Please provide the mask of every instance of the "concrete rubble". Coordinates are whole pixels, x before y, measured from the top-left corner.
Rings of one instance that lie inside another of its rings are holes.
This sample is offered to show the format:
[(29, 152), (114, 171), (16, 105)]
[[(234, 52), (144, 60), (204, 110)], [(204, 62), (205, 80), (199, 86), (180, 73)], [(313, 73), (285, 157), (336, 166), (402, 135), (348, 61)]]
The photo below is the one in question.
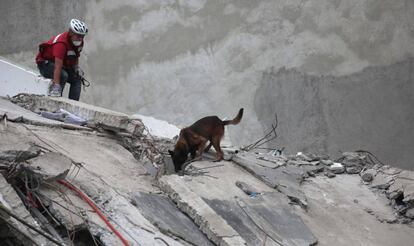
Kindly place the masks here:
[[(240, 151), (237, 147), (224, 148), (226, 161), (212, 162), (213, 153), (207, 153), (201, 161), (192, 162), (181, 175), (174, 174), (167, 150), (173, 148), (174, 140), (150, 135), (142, 121), (124, 114), (66, 99), (22, 94), (10, 99), (0, 98), (0, 207), (13, 213), (63, 245), (161, 245), (410, 245), (414, 239), (414, 172), (384, 165), (368, 151), (344, 152), (340, 158), (333, 160), (327, 156), (300, 152), (291, 155), (279, 152)], [(0, 211), (0, 240), (12, 244), (52, 245), (45, 237)], [(86, 126), (79, 126), (40, 117), (42, 111), (54, 112), (63, 109), (87, 120)], [(88, 198), (95, 206), (88, 204)]]

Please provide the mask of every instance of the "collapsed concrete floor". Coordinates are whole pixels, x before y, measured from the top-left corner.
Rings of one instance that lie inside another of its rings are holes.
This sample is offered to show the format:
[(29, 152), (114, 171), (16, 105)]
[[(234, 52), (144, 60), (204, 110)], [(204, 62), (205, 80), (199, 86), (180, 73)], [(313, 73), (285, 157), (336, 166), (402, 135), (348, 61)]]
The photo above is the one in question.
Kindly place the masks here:
[[(62, 98), (51, 98), (29, 95), (20, 95), (10, 100), (0, 99), (0, 196), (0, 240), (12, 245), (222, 245), (410, 245), (414, 240), (414, 173), (383, 165), (369, 152), (347, 152), (338, 160), (331, 160), (327, 157), (308, 154), (258, 153), (226, 149), (226, 161), (212, 162), (211, 154), (206, 154), (201, 161), (192, 162), (183, 175), (171, 174), (171, 162), (166, 154), (173, 146), (173, 140), (151, 136), (140, 121), (123, 114)], [(38, 114), (42, 111), (54, 112), (60, 109), (64, 109), (86, 119), (88, 123), (83, 126), (43, 118)]]

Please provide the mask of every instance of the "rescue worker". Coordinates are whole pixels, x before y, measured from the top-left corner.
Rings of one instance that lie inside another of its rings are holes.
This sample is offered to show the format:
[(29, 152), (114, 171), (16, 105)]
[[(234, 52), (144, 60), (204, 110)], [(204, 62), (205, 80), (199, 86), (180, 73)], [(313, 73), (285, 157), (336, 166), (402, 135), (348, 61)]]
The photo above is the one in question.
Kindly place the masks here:
[(40, 74), (46, 78), (52, 79), (52, 83), (49, 87), (49, 91), (48, 95), (54, 97), (60, 97), (67, 82), (71, 84), (68, 98), (79, 101), (81, 90), (83, 72), (79, 67), (79, 59), (84, 43), (84, 38), (88, 31), (87, 27), (84, 22), (76, 19), (71, 19), (69, 26), (69, 30), (51, 38), (50, 40), (40, 44), (39, 47), (39, 52), (36, 57), (36, 61)]

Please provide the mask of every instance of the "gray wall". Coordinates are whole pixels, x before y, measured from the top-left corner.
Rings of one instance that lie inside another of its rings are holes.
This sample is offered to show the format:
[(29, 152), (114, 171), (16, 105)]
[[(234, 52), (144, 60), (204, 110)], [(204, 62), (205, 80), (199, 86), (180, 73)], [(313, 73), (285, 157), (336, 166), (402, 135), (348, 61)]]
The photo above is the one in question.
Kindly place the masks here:
[(80, 1), (72, 0), (63, 1), (45, 0), (40, 1), (22, 0), (1, 0), (0, 5), (0, 16), (2, 16), (2, 20), (0, 23), (0, 33), (2, 40), (0, 47), (2, 54), (7, 54), (19, 52), (23, 49), (27, 49), (31, 47), (37, 48), (37, 42), (49, 39), (49, 36), (56, 35), (55, 31), (67, 29), (69, 20), (75, 17), (79, 18), (84, 16), (85, 10), (84, 5)]
[[(78, 15), (87, 22), (90, 32), (87, 37), (82, 63), (94, 85), (81, 95), (83, 101), (125, 112), (147, 114), (184, 126), (205, 115), (217, 114), (221, 117), (233, 117), (241, 106), (247, 109), (241, 125), (229, 127), (231, 139), (237, 144), (247, 144), (262, 136), (269, 126), (276, 112), (279, 117), (279, 138), (273, 145), (285, 146), (292, 152), (303, 150), (326, 152), (335, 155), (339, 152), (363, 148), (372, 152), (390, 164), (409, 167), (414, 156), (413, 123), (413, 79), (411, 75), (414, 50), (414, 0), (245, 0), (219, 1), (209, 0), (174, 1), (90, 0), (76, 5), (76, 1), (48, 2), (56, 7), (38, 8), (52, 18), (44, 23), (43, 14), (35, 13), (24, 4), (20, 8), (15, 8), (15, 1), (1, 1), (8, 10), (1, 14), (11, 20), (16, 30), (27, 28), (29, 18), (15, 19), (15, 16), (34, 15), (30, 23), (43, 23), (46, 29), (33, 31), (35, 36), (24, 36), (19, 32), (8, 33), (25, 42), (0, 45), (0, 54), (5, 55), (5, 45), (17, 45), (7, 57), (23, 63), (31, 57), (32, 42), (50, 31), (60, 32), (61, 26), (52, 26), (53, 19), (66, 22), (72, 14)], [(61, 15), (55, 15), (53, 9), (68, 11)], [(1, 32), (6, 32), (9, 27), (2, 23)]]
[(340, 154), (339, 151), (358, 150), (369, 150), (385, 162), (392, 163), (396, 160), (398, 165), (412, 168), (414, 133), (413, 129), (414, 115), (414, 59), (407, 60), (387, 66), (370, 67), (350, 75), (338, 76), (314, 76), (292, 69), (282, 69), (265, 73), (260, 86), (256, 92), (254, 103), (258, 118), (264, 127), (271, 126), (273, 119), (268, 116), (278, 111), (279, 126), (278, 128), (279, 138), (272, 143), (277, 146), (286, 146), (288, 151), (301, 150), (322, 153)]

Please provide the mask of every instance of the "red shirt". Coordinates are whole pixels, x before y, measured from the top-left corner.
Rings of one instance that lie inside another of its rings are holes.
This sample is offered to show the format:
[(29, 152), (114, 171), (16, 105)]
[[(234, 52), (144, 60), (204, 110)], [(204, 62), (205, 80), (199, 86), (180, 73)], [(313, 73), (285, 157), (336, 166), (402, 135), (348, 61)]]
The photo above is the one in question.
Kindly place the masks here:
[(39, 52), (36, 57), (36, 63), (38, 64), (44, 61), (50, 61), (54, 62), (54, 59), (57, 58), (62, 59), (64, 68), (71, 68), (78, 63), (79, 56), (81, 51), (83, 47), (83, 40), (80, 46), (74, 46), (71, 41), (67, 31), (56, 36), (54, 36), (49, 40), (39, 45)]

